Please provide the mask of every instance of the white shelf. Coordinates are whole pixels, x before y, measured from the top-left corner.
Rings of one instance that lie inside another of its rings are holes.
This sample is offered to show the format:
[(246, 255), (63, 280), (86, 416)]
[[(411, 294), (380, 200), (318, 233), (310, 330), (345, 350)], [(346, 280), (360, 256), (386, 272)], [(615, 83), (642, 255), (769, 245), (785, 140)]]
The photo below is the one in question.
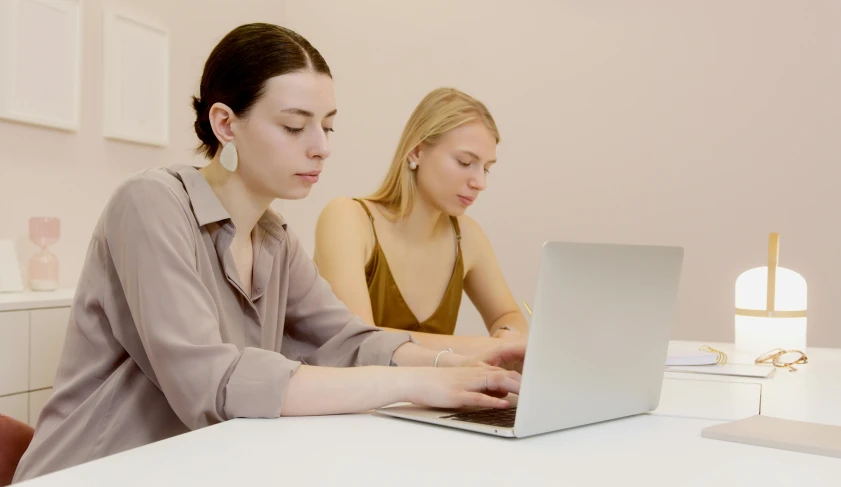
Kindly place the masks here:
[(55, 291), (41, 292), (30, 291), (13, 293), (0, 293), (0, 312), (6, 311), (27, 310), (47, 308), (67, 307), (71, 305), (75, 290), (71, 288), (69, 289), (60, 289)]

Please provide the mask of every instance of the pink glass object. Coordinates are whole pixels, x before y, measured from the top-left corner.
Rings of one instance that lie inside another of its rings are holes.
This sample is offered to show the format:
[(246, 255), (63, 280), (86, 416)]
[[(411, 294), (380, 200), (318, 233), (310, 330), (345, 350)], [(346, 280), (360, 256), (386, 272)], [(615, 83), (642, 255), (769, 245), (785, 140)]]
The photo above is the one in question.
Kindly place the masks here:
[(57, 289), (58, 283), (59, 262), (56, 256), (46, 249), (58, 241), (60, 234), (60, 219), (50, 217), (32, 217), (30, 221), (30, 240), (40, 247), (40, 251), (33, 255), (29, 261), (29, 288), (34, 291), (51, 291)]

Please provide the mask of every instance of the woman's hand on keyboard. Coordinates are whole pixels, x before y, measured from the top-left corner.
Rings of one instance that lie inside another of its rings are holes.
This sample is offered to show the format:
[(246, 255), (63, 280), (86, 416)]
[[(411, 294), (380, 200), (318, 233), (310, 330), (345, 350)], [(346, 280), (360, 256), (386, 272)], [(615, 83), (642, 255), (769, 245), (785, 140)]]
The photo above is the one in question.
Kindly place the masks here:
[(486, 364), (468, 367), (441, 367), (437, 368), (425, 367), (403, 369), (407, 375), (404, 385), (407, 389), (407, 396), (410, 402), (421, 405), (444, 408), (455, 408), (469, 406), (497, 408), (506, 408), (511, 404), (503, 398), (510, 393), (518, 394), (521, 380), (520, 373), (490, 366)]
[(526, 350), (527, 338), (515, 341), (505, 342), (498, 346), (487, 350), (467, 359), (463, 364), (467, 366), (474, 366), (484, 364), (494, 367), (498, 367), (503, 369), (516, 371), (522, 373), (523, 366)]

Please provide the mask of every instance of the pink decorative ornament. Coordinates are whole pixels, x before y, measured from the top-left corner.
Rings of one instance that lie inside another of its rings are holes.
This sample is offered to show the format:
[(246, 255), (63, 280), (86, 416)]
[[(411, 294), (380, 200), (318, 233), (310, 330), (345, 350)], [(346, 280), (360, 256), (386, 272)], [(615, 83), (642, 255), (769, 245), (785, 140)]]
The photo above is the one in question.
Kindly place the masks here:
[(29, 288), (34, 291), (51, 291), (58, 288), (59, 263), (57, 257), (46, 249), (58, 241), (60, 234), (60, 219), (51, 217), (32, 217), (29, 223), (29, 232), (30, 240), (40, 247), (40, 251), (33, 255), (29, 261)]

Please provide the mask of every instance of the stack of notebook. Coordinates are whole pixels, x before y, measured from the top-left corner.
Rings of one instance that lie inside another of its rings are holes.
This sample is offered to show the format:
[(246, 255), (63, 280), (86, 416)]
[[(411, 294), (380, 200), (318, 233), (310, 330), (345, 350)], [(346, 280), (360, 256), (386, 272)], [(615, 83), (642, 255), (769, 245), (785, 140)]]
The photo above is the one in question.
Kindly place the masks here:
[(685, 351), (668, 355), (666, 362), (666, 366), (689, 366), (716, 365), (718, 362), (718, 355), (714, 353), (702, 351)]
[(775, 372), (776, 368), (772, 366), (745, 364), (736, 364), (726, 363), (719, 354), (705, 351), (682, 351), (668, 354), (666, 361), (666, 372), (673, 372), (720, 375), (760, 378), (770, 378)]

